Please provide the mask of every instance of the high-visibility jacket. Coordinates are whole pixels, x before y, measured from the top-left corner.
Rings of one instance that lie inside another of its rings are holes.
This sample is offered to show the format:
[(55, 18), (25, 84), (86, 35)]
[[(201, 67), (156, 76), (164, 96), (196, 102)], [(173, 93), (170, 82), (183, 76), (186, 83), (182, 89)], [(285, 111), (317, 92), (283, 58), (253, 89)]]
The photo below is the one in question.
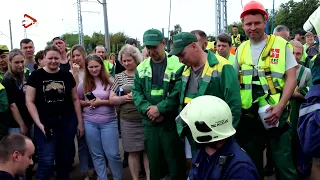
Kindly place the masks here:
[(317, 57), (317, 55), (314, 55), (311, 59), (308, 66), (309, 66), (309, 69), (311, 69), (314, 63), (314, 61)]
[[(234, 69), (226, 59), (218, 55), (214, 55), (211, 51), (207, 51), (208, 55), (206, 64), (205, 65), (199, 81), (199, 89), (197, 93), (193, 94), (187, 93), (188, 82), (191, 72), (191, 67), (186, 66), (182, 67), (182, 83), (180, 91), (180, 102), (179, 113), (183, 108), (183, 107), (193, 99), (200, 96), (205, 95), (211, 95), (216, 96), (224, 100), (230, 107), (233, 117), (234, 117), (233, 122), (234, 127), (238, 127), (237, 126), (240, 120), (241, 110), (240, 103), (241, 105), (240, 90), (239, 86), (235, 86), (235, 84), (238, 84), (237, 79), (236, 73)], [(177, 119), (177, 129), (179, 134), (181, 134), (185, 125)]]
[(104, 65), (108, 74), (110, 74), (110, 76), (114, 77), (114, 65), (109, 62), (110, 61), (104, 60), (103, 63), (104, 61)]
[[(30, 75), (30, 70), (29, 69), (25, 67), (24, 70), (24, 72), (26, 80), (28, 80)], [(0, 83), (4, 78), (5, 73), (0, 73)]]
[(134, 80), (134, 84), (132, 90), (133, 100), (137, 108), (140, 112), (142, 116), (143, 120), (148, 120), (142, 122), (147, 123), (151, 123), (146, 113), (147, 108), (152, 105), (156, 105), (159, 111), (163, 115), (171, 117), (170, 112), (175, 111), (175, 116), (172, 118), (175, 118), (178, 112), (177, 112), (179, 101), (178, 101), (181, 82), (181, 74), (177, 73), (183, 64), (179, 62), (178, 57), (174, 56), (168, 57), (167, 55), (166, 59), (167, 63), (166, 68), (164, 74), (163, 85), (158, 87), (152, 84), (152, 74), (151, 59), (150, 57), (139, 64), (136, 70)]
[(242, 35), (238, 34), (235, 39), (233, 35), (231, 35), (232, 42), (232, 46), (238, 47), (241, 43), (241, 36)]
[(8, 128), (6, 124), (8, 118), (11, 117), (11, 112), (9, 106), (7, 95), (6, 91), (4, 86), (0, 83), (0, 120), (1, 118), (0, 127), (0, 138), (2, 138), (6, 135), (8, 134)]
[[(282, 90), (285, 83), (284, 77), (286, 69), (286, 47), (288, 42), (282, 38), (270, 35), (267, 40), (267, 44), (262, 52), (258, 61), (258, 66), (253, 64), (250, 46), (250, 40), (247, 41), (241, 44), (238, 49), (237, 57), (239, 65), (239, 77), (241, 93), (242, 105), (242, 109), (248, 109), (258, 100), (252, 98), (252, 84), (261, 85), (264, 91), (268, 96), (267, 100), (271, 105), (275, 105), (280, 101), (281, 95)], [(259, 81), (253, 81), (253, 68), (259, 69), (258, 70)]]
[(234, 55), (230, 53), (228, 59), (229, 63), (232, 65), (234, 65), (235, 59), (235, 55)]

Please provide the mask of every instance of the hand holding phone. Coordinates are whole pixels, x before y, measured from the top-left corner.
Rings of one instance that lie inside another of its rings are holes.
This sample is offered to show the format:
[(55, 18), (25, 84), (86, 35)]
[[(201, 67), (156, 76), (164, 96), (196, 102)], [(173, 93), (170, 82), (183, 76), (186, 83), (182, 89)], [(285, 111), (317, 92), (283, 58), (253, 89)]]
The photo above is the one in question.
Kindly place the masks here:
[(89, 101), (94, 100), (96, 99), (95, 95), (91, 92), (89, 92), (85, 94), (85, 96)]

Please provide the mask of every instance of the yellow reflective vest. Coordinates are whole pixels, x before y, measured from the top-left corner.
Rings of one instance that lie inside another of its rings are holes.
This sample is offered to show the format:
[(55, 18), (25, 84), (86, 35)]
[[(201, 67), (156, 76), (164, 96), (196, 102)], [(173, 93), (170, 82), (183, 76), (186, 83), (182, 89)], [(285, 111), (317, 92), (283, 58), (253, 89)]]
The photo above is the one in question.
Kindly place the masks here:
[(231, 35), (232, 42), (232, 46), (238, 47), (241, 43), (241, 38), (240, 40), (241, 36), (239, 33), (236, 37), (235, 39), (233, 35)]
[[(242, 102), (242, 109), (249, 109), (257, 100), (252, 100), (252, 84), (261, 85), (265, 93), (268, 94), (267, 100), (271, 106), (279, 103), (281, 97), (281, 93), (285, 82), (284, 77), (286, 69), (286, 47), (288, 43), (287, 41), (279, 37), (273, 35), (269, 35), (267, 40), (267, 44), (262, 52), (258, 61), (258, 65), (254, 65), (252, 61), (252, 57), (250, 47), (250, 42), (249, 40), (240, 45), (238, 49), (237, 58), (239, 65), (239, 72), (240, 90)], [(253, 81), (253, 68), (256, 68), (258, 71), (259, 81)]]

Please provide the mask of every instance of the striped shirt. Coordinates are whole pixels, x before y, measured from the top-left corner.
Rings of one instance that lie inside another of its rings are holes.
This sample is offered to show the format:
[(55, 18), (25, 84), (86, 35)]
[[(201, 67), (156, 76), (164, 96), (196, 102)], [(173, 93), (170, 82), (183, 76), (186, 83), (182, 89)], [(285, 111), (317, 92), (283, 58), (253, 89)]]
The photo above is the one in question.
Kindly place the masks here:
[(134, 81), (134, 76), (129, 76), (124, 72), (126, 71), (124, 71), (120, 73), (115, 75), (115, 79), (111, 88), (112, 91), (116, 93), (119, 89), (121, 87), (125, 85), (133, 85)]
[[(135, 120), (141, 121), (141, 117), (140, 113), (133, 102), (128, 102), (119, 106), (120, 114), (120, 119), (125, 120)], [(113, 84), (111, 88), (112, 91), (116, 93), (119, 89), (120, 88), (126, 89), (125, 86), (127, 87), (130, 93), (131, 89), (131, 87), (128, 88), (128, 85), (131, 86), (132, 86), (134, 82), (134, 77), (132, 76), (128, 76), (124, 71), (120, 73), (115, 75), (115, 79)]]

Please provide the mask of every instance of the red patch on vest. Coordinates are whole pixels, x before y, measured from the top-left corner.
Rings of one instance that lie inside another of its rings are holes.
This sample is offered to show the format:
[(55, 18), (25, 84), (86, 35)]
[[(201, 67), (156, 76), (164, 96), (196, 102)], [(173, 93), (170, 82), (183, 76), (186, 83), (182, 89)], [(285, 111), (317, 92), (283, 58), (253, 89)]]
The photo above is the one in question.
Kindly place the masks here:
[(271, 58), (279, 58), (280, 50), (280, 49), (271, 48)]

